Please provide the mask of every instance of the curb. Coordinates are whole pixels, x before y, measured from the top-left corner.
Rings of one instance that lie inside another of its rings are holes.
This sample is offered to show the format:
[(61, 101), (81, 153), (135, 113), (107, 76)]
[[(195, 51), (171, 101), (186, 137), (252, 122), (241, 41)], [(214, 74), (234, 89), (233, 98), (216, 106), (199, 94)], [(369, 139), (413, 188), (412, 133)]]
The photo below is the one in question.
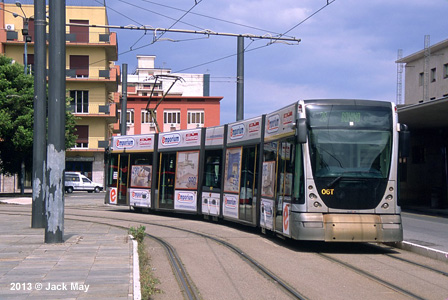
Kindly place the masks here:
[(133, 245), (133, 299), (136, 300), (141, 300), (141, 294), (140, 275), (139, 264), (138, 247), (138, 243), (130, 234), (129, 237), (132, 241)]
[(403, 241), (402, 242), (388, 243), (386, 243), (387, 245), (398, 248), (403, 250), (408, 251), (419, 254), (423, 256), (431, 258), (440, 261), (444, 262), (448, 262), (448, 252), (446, 252), (434, 249), (409, 242)]

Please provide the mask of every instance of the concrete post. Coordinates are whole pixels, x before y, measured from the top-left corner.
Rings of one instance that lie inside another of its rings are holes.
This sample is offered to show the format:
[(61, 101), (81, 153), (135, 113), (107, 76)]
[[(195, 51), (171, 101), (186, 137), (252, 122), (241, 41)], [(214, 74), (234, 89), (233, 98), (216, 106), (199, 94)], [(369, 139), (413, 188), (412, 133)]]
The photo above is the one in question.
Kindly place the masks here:
[(237, 105), (236, 120), (239, 121), (244, 119), (244, 36), (238, 36), (237, 41), (237, 78)]
[(32, 190), (33, 199), (32, 206), (32, 228), (45, 228), (45, 189), (46, 175), (45, 171), (46, 151), (46, 68), (46, 38), (45, 34), (46, 26), (45, 14), (46, 6), (45, 0), (35, 0), (34, 5), (35, 26), (34, 45), (35, 72), (34, 73), (34, 112), (33, 145), (33, 167)]
[(49, 62), (49, 92), (47, 162), (46, 213), (46, 217), (47, 221), (45, 235), (45, 243), (59, 243), (63, 242), (64, 223), (64, 192), (65, 150), (65, 120), (66, 104), (65, 79), (66, 59), (65, 44), (66, 40), (65, 25), (66, 7), (65, 0), (49, 0), (50, 21)]

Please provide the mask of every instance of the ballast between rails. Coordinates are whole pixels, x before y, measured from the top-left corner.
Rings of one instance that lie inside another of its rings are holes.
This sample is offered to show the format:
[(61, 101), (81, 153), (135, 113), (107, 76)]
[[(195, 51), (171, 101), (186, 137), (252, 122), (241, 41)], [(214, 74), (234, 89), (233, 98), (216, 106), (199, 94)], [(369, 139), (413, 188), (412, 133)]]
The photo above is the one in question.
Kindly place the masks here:
[(399, 124), (395, 106), (392, 102), (342, 99), (320, 99), (316, 100), (302, 100), (265, 115), (216, 127), (191, 129), (170, 132), (112, 137), (110, 146), (107, 152), (106, 175), (107, 193), (105, 203), (129, 206), (138, 211), (166, 211), (187, 214), (203, 215), (205, 219), (219, 220), (223, 219), (261, 228), (262, 232), (271, 232), (291, 239), (342, 242), (394, 242), (402, 240), (401, 210), (398, 205), (399, 189), (399, 156), (404, 157), (408, 154), (409, 134), (405, 125)]

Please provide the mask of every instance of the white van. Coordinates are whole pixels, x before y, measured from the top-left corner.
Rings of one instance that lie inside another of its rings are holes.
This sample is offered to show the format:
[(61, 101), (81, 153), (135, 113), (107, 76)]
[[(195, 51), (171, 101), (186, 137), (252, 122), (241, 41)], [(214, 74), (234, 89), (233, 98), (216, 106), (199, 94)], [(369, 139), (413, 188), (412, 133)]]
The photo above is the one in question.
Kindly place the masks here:
[(78, 172), (65, 172), (65, 190), (67, 193), (71, 193), (74, 191), (88, 191), (89, 193), (93, 192), (97, 193), (103, 190), (103, 185), (98, 183), (92, 182), (90, 179)]

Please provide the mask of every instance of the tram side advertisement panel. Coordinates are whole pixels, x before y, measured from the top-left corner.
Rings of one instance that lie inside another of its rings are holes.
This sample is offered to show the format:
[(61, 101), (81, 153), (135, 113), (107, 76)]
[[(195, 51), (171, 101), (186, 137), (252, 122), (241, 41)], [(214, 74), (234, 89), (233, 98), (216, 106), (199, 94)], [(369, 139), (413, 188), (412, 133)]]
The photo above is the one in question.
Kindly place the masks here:
[(225, 174), (224, 187), (225, 192), (223, 196), (223, 216), (238, 219), (239, 217), (239, 192), (241, 173), (242, 147), (237, 147), (235, 148), (230, 148), (226, 150)]
[(197, 189), (198, 181), (199, 159), (199, 151), (188, 151), (184, 152), (177, 152), (177, 167), (176, 172), (175, 185), (176, 189)]
[(290, 208), (291, 204), (289, 203), (285, 203), (284, 201), (283, 206), (283, 234), (289, 236), (290, 236)]
[(268, 230), (273, 230), (273, 214), (274, 202), (273, 200), (265, 199), (261, 198), (260, 215), (260, 226), (263, 228), (270, 229)]
[(109, 204), (116, 205), (117, 205), (117, 188), (114, 187), (110, 187), (109, 190)]
[(175, 194), (175, 199), (174, 208), (177, 210), (196, 211), (197, 209), (197, 191), (177, 191), (176, 189)]
[(129, 189), (129, 196), (130, 206), (137, 207), (145, 207), (149, 208), (151, 207), (151, 203), (150, 190), (148, 189), (138, 189), (133, 188)]
[(239, 214), (238, 203), (239, 195), (237, 194), (224, 194), (223, 212), (223, 216), (237, 219), (239, 218)]
[(199, 151), (186, 151), (184, 152), (178, 152), (177, 155), (176, 173), (175, 178), (175, 204), (174, 208), (177, 210), (197, 211), (197, 189), (198, 181), (199, 159)]
[(220, 210), (220, 194), (218, 193), (204, 192), (202, 194), (202, 213), (206, 215), (219, 216)]

